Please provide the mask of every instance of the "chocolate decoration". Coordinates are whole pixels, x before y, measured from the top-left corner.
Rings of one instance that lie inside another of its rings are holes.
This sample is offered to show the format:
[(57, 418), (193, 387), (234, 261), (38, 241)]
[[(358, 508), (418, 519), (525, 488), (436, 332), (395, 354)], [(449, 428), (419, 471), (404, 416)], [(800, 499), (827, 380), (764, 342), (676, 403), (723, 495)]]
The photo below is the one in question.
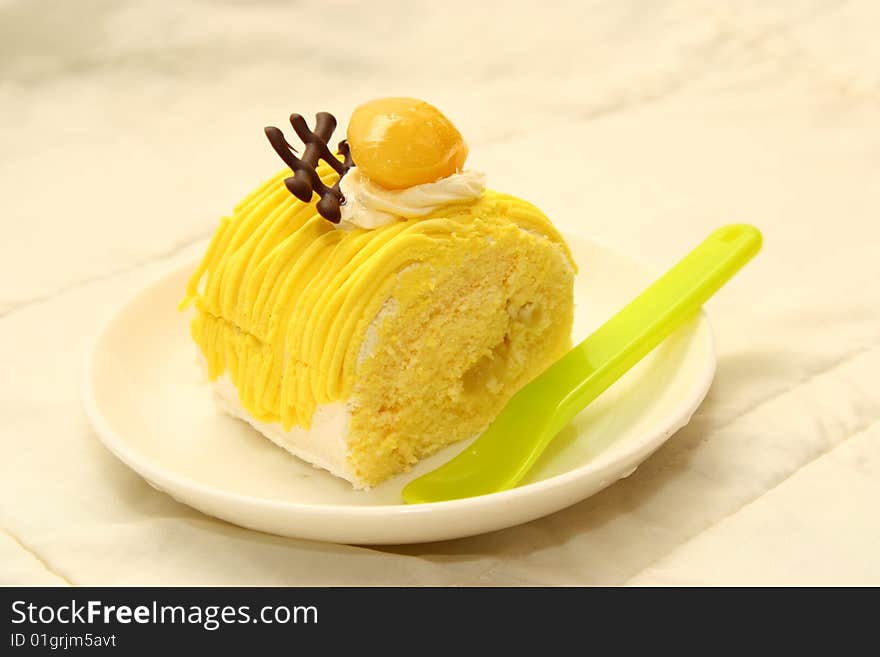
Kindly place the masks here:
[[(345, 200), (339, 188), (339, 183), (348, 170), (354, 166), (347, 142), (343, 139), (338, 146), (338, 152), (345, 157), (343, 163), (330, 152), (328, 142), (337, 124), (335, 117), (327, 112), (320, 112), (316, 115), (315, 130), (311, 131), (303, 117), (295, 113), (290, 115), (290, 122), (296, 133), (306, 146), (301, 157), (295, 155), (295, 150), (286, 140), (281, 130), (275, 127), (265, 127), (264, 131), (271, 145), (278, 155), (293, 171), (294, 175), (284, 180), (285, 186), (297, 198), (306, 203), (311, 201), (313, 193), (317, 193), (320, 198), (316, 205), (316, 209), (321, 216), (333, 223), (339, 223), (341, 216), (340, 207)], [(339, 175), (339, 180), (331, 187), (326, 186), (315, 171), (320, 160), (327, 162)]]

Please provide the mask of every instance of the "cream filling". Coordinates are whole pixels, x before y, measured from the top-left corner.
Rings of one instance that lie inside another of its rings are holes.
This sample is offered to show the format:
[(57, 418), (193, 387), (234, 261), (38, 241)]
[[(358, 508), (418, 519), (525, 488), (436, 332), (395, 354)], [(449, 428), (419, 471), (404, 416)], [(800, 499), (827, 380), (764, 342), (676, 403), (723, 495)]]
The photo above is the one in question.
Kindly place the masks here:
[(346, 201), (341, 207), (341, 227), (372, 229), (404, 219), (411, 219), (426, 215), (444, 205), (478, 199), (485, 188), (485, 174), (475, 171), (463, 171), (434, 182), (422, 184), (399, 190), (389, 190), (371, 181), (354, 167), (340, 181), (340, 189)]
[[(395, 315), (399, 312), (399, 304), (396, 298), (390, 296), (383, 304), (375, 318), (371, 321), (366, 330), (365, 337), (358, 354), (357, 365), (358, 367), (374, 353), (377, 346), (379, 337), (378, 332), (383, 321), (388, 317)], [(398, 273), (398, 278), (402, 272), (402, 271)]]
[(320, 405), (316, 408), (310, 429), (294, 426), (288, 431), (284, 430), (280, 423), (267, 423), (256, 420), (240, 403), (238, 393), (228, 374), (224, 373), (213, 384), (216, 402), (220, 410), (229, 415), (243, 420), (277, 445), (297, 457), (350, 482), (357, 488), (363, 488), (347, 463), (347, 445), (351, 414), (350, 403), (338, 401)]

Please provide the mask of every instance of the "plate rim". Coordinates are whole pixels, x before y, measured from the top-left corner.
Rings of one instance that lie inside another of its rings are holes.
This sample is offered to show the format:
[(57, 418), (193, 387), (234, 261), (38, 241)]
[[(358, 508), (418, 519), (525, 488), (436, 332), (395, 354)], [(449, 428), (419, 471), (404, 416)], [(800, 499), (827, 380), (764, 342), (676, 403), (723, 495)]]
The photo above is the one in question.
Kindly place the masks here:
[[(115, 305), (98, 325), (91, 339), (87, 341), (79, 378), (80, 400), (87, 418), (102, 444), (122, 462), (152, 485), (160, 486), (169, 480), (178, 488), (225, 501), (256, 506), (266, 510), (293, 513), (304, 516), (374, 517), (392, 515), (415, 517), (515, 502), (522, 498), (564, 489), (589, 474), (598, 474), (616, 464), (620, 459), (608, 460), (606, 450), (580, 466), (545, 479), (495, 493), (453, 500), (416, 504), (380, 504), (362, 505), (313, 503), (281, 500), (230, 491), (183, 476), (133, 449), (112, 427), (101, 411), (94, 394), (94, 378), (95, 358), (102, 340), (117, 318), (151, 289), (180, 270), (198, 264), (201, 254), (197, 253), (173, 260)], [(717, 354), (713, 328), (705, 309), (700, 309), (697, 319), (705, 325), (706, 366), (689, 396), (678, 403), (647, 439), (641, 441), (640, 448), (627, 454), (627, 461), (636, 456), (636, 468), (680, 429), (686, 426), (707, 395), (717, 370)], [(627, 261), (646, 275), (656, 277), (655, 273), (643, 263), (578, 230), (562, 230), (563, 237), (584, 240)], [(162, 491), (182, 503), (193, 506), (163, 487)], [(603, 484), (600, 489), (628, 476), (631, 472)], [(571, 500), (574, 504), (585, 498)]]

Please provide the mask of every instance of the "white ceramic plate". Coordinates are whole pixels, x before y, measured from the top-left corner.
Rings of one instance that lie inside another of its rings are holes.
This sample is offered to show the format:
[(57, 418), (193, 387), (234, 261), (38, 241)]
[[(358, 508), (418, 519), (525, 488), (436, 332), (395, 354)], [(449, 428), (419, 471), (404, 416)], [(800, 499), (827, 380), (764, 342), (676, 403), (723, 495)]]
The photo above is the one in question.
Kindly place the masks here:
[[(393, 544), (451, 539), (504, 528), (542, 517), (582, 500), (629, 474), (688, 420), (706, 394), (714, 374), (715, 359), (711, 329), (703, 314), (678, 331), (576, 418), (554, 441), (523, 485), (515, 489), (486, 496), (410, 507), (401, 503), (400, 491), (409, 480), (434, 468), (464, 448), (466, 442), (454, 445), (418, 465), (412, 472), (394, 478), (368, 492), (352, 490), (348, 484), (289, 455), (242, 422), (216, 412), (211, 391), (202, 378), (188, 328), (189, 316), (176, 310), (188, 276), (197, 262), (184, 263), (131, 296), (101, 329), (86, 360), (81, 388), (85, 409), (101, 440), (115, 455), (160, 490), (201, 511), (242, 526), (279, 535), (357, 544)], [(575, 341), (582, 339), (650, 283), (653, 277), (629, 260), (583, 237), (567, 236), (580, 271), (575, 284)]]

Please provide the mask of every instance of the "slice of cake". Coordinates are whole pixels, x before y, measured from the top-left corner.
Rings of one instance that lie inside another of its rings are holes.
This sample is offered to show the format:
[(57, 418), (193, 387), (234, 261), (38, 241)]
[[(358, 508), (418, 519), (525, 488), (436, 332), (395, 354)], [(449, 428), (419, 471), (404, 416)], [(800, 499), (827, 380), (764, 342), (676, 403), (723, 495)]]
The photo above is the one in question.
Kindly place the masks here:
[(192, 275), (183, 305), (195, 305), (192, 333), (223, 410), (244, 420), (289, 452), (362, 488), (372, 487), (447, 445), (480, 433), (519, 388), (570, 349), (574, 263), (563, 239), (540, 210), (518, 198), (484, 189), (482, 174), (462, 169), (468, 151), (457, 130), (435, 107), (414, 99), (381, 99), (357, 108), (336, 157), (326, 146), (336, 124), (330, 114), (320, 113), (313, 132), (298, 114), (290, 120), (306, 147), (297, 155), (278, 129), (266, 128), (271, 144), (291, 169), (267, 181), (223, 218), (198, 269)]

